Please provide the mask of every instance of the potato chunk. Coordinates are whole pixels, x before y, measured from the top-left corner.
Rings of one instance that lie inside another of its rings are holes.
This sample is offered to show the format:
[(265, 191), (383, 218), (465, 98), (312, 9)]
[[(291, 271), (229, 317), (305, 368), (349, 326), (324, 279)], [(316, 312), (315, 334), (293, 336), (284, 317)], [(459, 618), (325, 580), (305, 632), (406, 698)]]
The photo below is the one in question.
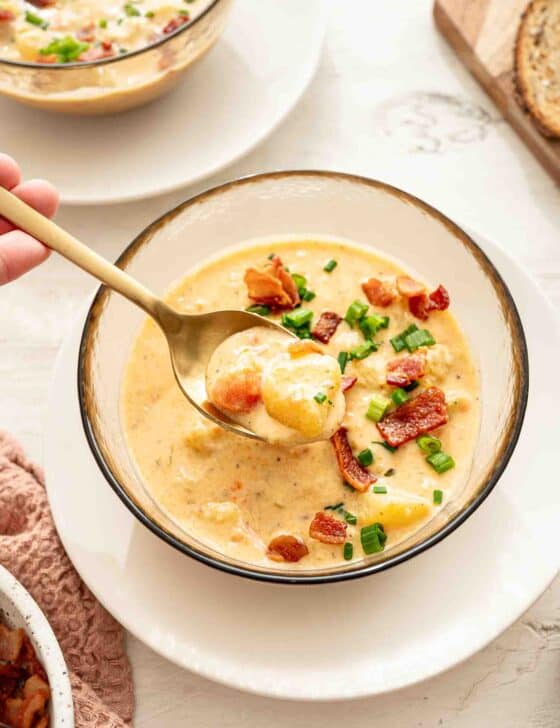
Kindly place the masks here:
[(362, 509), (360, 515), (360, 521), (367, 525), (379, 522), (387, 529), (395, 529), (410, 526), (427, 517), (431, 511), (431, 506), (425, 499), (407, 494), (399, 493), (390, 493), (383, 495), (368, 493), (361, 498)]

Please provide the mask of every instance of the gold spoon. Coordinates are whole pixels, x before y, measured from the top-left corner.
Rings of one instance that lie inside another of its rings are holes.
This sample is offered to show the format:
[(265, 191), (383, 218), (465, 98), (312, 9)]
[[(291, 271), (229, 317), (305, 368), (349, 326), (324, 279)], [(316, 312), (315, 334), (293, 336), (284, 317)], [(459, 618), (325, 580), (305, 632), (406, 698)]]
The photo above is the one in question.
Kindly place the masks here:
[(265, 439), (246, 428), (229, 420), (215, 409), (208, 411), (205, 388), (201, 384), (204, 380), (208, 359), (208, 353), (212, 353), (221, 342), (234, 333), (256, 326), (266, 326), (294, 336), (277, 323), (252, 313), (235, 310), (226, 310), (197, 315), (182, 314), (173, 309), (128, 274), (106, 260), (78, 240), (5, 189), (0, 187), (0, 215), (44, 243), (49, 247), (99, 280), (109, 288), (123, 296), (142, 309), (155, 320), (166, 337), (176, 380), (183, 393), (199, 412), (219, 426), (237, 434), (259, 440)]

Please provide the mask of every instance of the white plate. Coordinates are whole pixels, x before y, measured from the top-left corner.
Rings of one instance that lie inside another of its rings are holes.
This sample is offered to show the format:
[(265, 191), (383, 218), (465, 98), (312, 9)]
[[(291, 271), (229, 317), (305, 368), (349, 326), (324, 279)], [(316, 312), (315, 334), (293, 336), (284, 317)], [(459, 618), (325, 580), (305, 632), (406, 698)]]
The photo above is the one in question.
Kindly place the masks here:
[(545, 589), (559, 570), (560, 557), (559, 501), (557, 491), (557, 413), (550, 396), (560, 354), (560, 325), (553, 310), (535, 284), (499, 248), (478, 236), (474, 236), (501, 272), (517, 301), (527, 334), (530, 355), (531, 383), (527, 414), (518, 447), (496, 489), (467, 522), (434, 548), (388, 571), (355, 581), (313, 587), (277, 586), (253, 582), (218, 572), (185, 557), (151, 534), (123, 506), (97, 469), (82, 431), (75, 383), (78, 347), (83, 317), (60, 353), (51, 393), (46, 426), (47, 489), (55, 520), (63, 542), (80, 575), (108, 610), (138, 638), (175, 663), (224, 684), (263, 695), (293, 699), (346, 699), (392, 691), (430, 677), (473, 655), (517, 619)]
[(0, 96), (1, 149), (18, 159), (27, 176), (47, 177), (57, 186), (65, 204), (105, 204), (138, 199), (166, 192), (195, 182), (218, 171), (247, 153), (270, 134), (296, 104), (309, 83), (318, 64), (326, 26), (327, 6), (324, 0), (237, 0), (224, 35), (211, 52), (189, 71), (179, 88), (151, 105), (128, 113), (102, 118), (80, 118), (56, 115), (27, 108)]

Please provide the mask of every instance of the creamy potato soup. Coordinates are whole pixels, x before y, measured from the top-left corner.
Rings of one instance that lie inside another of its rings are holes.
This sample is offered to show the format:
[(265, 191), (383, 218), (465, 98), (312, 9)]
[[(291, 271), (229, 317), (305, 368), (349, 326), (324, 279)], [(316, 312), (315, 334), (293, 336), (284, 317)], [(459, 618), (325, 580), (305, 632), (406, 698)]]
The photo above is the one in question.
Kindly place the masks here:
[[(169, 304), (184, 312), (197, 313), (230, 308), (247, 309), (283, 324), (296, 338), (259, 326), (227, 339), (211, 356), (206, 382), (208, 396), (248, 426), (280, 427), (314, 441), (303, 444), (259, 442), (225, 431), (192, 408), (174, 381), (165, 339), (151, 319), (145, 322), (134, 344), (124, 378), (122, 401), (123, 421), (130, 448), (146, 487), (161, 509), (192, 536), (233, 558), (277, 568), (313, 569), (336, 565), (386, 550), (420, 530), (462, 487), (470, 469), (479, 423), (479, 380), (466, 340), (451, 311), (453, 290), (437, 280), (432, 286), (415, 280), (397, 263), (359, 246), (316, 239), (246, 246), (210, 261), (188, 274), (166, 297)], [(316, 370), (328, 362), (319, 377)]]
[(171, 33), (197, 16), (211, 4), (211, 0), (132, 0), (128, 2), (113, 2), (106, 0), (37, 0), (28, 3), (21, 0), (0, 0), (0, 58), (45, 63), (64, 63), (96, 60), (115, 56), (139, 49)]

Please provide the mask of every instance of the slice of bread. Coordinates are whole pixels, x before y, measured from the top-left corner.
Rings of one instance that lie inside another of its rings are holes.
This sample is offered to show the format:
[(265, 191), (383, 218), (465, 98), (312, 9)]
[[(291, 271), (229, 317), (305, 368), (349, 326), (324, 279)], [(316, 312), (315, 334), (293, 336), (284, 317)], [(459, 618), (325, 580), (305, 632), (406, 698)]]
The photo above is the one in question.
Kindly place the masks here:
[(514, 54), (514, 78), (519, 102), (532, 116), (542, 134), (555, 138), (560, 138), (560, 0), (531, 0), (522, 18), (518, 31)]

